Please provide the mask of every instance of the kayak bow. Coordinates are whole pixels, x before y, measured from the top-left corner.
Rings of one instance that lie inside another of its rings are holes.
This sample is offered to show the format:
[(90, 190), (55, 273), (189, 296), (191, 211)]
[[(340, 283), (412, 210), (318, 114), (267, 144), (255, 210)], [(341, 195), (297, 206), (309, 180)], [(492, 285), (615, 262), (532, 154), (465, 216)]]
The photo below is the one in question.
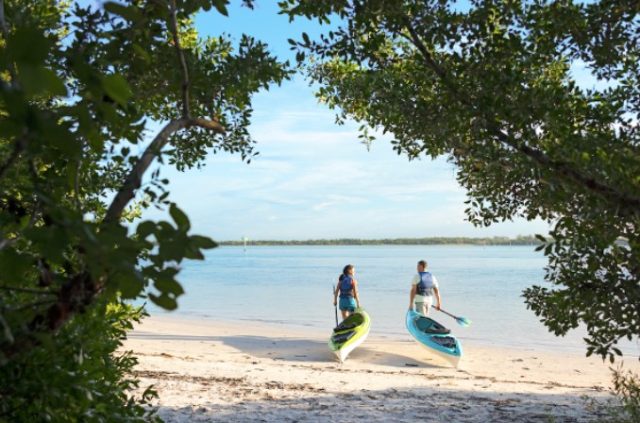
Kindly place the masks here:
[(344, 362), (349, 354), (357, 347), (362, 344), (369, 334), (371, 323), (370, 315), (362, 308), (357, 308), (354, 313), (347, 318), (334, 329), (329, 341), (329, 347), (336, 355), (340, 362)]
[(406, 317), (406, 325), (409, 332), (414, 338), (419, 343), (423, 346), (430, 352), (444, 359), (455, 367), (457, 367), (462, 356), (462, 349), (460, 343), (454, 336), (450, 334), (450, 330), (446, 328), (434, 320), (412, 310), (408, 310)]

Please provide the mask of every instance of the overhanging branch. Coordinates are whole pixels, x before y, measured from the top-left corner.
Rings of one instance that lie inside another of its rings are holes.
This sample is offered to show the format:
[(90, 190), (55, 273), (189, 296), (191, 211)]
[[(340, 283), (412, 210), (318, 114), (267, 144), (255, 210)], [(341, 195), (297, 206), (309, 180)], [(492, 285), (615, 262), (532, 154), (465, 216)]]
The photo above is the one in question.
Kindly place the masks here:
[(29, 288), (19, 287), (8, 286), (0, 285), (0, 290), (18, 292), (35, 294), (42, 295), (56, 295), (56, 293), (49, 290), (42, 290)]
[(190, 118), (189, 91), (190, 82), (188, 69), (185, 56), (180, 44), (177, 20), (176, 4), (174, 0), (169, 0), (170, 12), (170, 25), (175, 49), (180, 63), (182, 76), (183, 79), (181, 88), (182, 92), (182, 118)]
[(117, 222), (120, 218), (122, 213), (129, 202), (134, 196), (136, 190), (140, 187), (143, 176), (154, 159), (159, 156), (162, 150), (168, 144), (171, 135), (180, 130), (188, 127), (197, 126), (218, 133), (224, 133), (225, 131), (221, 124), (215, 121), (198, 118), (192, 119), (183, 118), (170, 121), (156, 136), (136, 163), (110, 205), (104, 219), (104, 223)]
[[(0, 351), (8, 360), (39, 345), (40, 341), (36, 334), (40, 332), (55, 332), (73, 316), (85, 309), (103, 292), (106, 282), (106, 275), (92, 275), (85, 269), (68, 277), (58, 291), (47, 293), (56, 296), (51, 306), (40, 310), (13, 342), (0, 344)], [(134, 196), (136, 191), (140, 187), (143, 176), (155, 158), (159, 156), (173, 134), (185, 128), (196, 127), (219, 134), (225, 134), (225, 128), (217, 121), (190, 117), (189, 102), (189, 79), (186, 61), (179, 43), (175, 0), (169, 0), (171, 9), (171, 25), (177, 53), (181, 64), (183, 80), (182, 89), (182, 116), (167, 123), (151, 142), (125, 179), (108, 208), (102, 223), (105, 225), (118, 222), (124, 209)], [(6, 163), (0, 164), (0, 177), (17, 158), (27, 141), (26, 137), (16, 140), (15, 149)], [(3, 11), (4, 2), (0, 0), (0, 30), (4, 30)], [(12, 241), (0, 238), (0, 249)], [(33, 307), (48, 303), (44, 301), (27, 305)], [(34, 294), (38, 291), (28, 290)]]
[[(33, 334), (39, 331), (45, 331), (54, 332), (73, 316), (90, 304), (104, 290), (104, 278), (95, 276), (83, 271), (72, 276), (64, 283), (58, 292), (42, 292), (25, 288), (17, 288), (24, 292), (48, 294), (57, 296), (52, 305), (43, 312), (36, 315), (28, 325), (28, 330), (17, 336), (14, 343), (2, 345), (2, 352), (9, 361), (13, 357), (38, 345), (40, 341)], [(198, 127), (218, 133), (225, 133), (224, 127), (218, 122), (199, 118), (193, 119), (186, 119), (182, 118), (168, 122), (156, 136), (136, 163), (109, 207), (103, 223), (113, 223), (119, 220), (124, 209), (135, 194), (135, 190), (139, 187), (144, 174), (154, 159), (161, 154), (163, 148), (175, 132), (190, 127)], [(14, 287), (3, 287), (9, 291)]]
[[(499, 141), (526, 156), (539, 165), (552, 169), (559, 175), (596, 194), (625, 210), (630, 210), (636, 214), (640, 208), (640, 198), (628, 193), (622, 192), (614, 187), (604, 184), (598, 180), (577, 170), (568, 163), (554, 160), (543, 152), (515, 139), (493, 124), (489, 124), (488, 128)], [(488, 122), (493, 122), (492, 117), (488, 117), (473, 104), (466, 95), (461, 95), (460, 91), (443, 67), (439, 65), (422, 40), (413, 26), (409, 18), (405, 16), (402, 21), (409, 34), (399, 34), (410, 41), (419, 52), (426, 66), (433, 71), (453, 95), (455, 99), (465, 106), (469, 108), (481, 118)]]

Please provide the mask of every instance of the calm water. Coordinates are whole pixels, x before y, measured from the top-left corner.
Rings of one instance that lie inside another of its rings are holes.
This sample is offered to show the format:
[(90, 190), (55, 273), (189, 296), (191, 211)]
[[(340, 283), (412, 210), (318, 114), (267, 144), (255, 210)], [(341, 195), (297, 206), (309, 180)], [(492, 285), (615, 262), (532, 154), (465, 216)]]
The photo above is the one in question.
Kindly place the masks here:
[[(248, 247), (246, 252), (240, 247), (222, 247), (209, 251), (204, 262), (187, 262), (179, 277), (187, 293), (179, 298), (179, 309), (173, 313), (186, 317), (253, 321), (304, 326), (329, 330), (334, 324), (334, 311), (332, 301), (332, 287), (344, 265), (350, 263), (355, 265), (362, 304), (373, 318), (372, 335), (408, 338), (404, 325), (404, 315), (408, 306), (410, 282), (415, 272), (415, 262), (423, 258), (428, 261), (430, 270), (439, 280), (445, 310), (474, 320), (470, 328), (459, 327), (454, 320), (433, 310), (432, 317), (449, 327), (461, 340), (484, 344), (581, 352), (585, 351), (581, 333), (575, 332), (563, 338), (557, 338), (550, 334), (525, 305), (521, 296), (523, 289), (534, 284), (545, 284), (543, 278), (546, 259), (529, 246), (306, 246), (279, 247)], [(634, 343), (625, 348), (625, 353), (638, 355), (639, 347)], [(163, 312), (152, 306), (149, 311), (154, 314)]]

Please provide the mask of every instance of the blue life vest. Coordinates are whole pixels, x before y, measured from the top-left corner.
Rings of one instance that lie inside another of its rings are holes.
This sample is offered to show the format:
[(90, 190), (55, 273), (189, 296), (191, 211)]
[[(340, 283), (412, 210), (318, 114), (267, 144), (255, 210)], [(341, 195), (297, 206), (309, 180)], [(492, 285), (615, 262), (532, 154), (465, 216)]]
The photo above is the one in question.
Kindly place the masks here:
[(433, 287), (434, 287), (432, 274), (428, 272), (419, 272), (419, 277), (420, 279), (417, 285), (416, 293), (423, 296), (429, 296), (433, 295)]
[(353, 297), (353, 280), (351, 276), (345, 275), (341, 275), (340, 278), (339, 286), (340, 290), (340, 297), (343, 298), (349, 297)]

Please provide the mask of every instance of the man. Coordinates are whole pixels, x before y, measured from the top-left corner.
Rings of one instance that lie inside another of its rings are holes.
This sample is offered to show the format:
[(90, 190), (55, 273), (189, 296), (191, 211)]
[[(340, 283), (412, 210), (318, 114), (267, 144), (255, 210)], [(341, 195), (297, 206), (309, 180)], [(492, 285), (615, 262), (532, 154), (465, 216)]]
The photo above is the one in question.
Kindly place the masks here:
[(415, 311), (425, 316), (427, 316), (433, 303), (434, 294), (437, 300), (436, 309), (440, 311), (441, 303), (441, 299), (438, 287), (437, 279), (431, 273), (426, 271), (427, 263), (425, 260), (420, 260), (417, 265), (418, 274), (413, 277), (411, 290), (410, 293), (410, 299), (409, 310), (414, 309), (414, 303), (415, 305)]

